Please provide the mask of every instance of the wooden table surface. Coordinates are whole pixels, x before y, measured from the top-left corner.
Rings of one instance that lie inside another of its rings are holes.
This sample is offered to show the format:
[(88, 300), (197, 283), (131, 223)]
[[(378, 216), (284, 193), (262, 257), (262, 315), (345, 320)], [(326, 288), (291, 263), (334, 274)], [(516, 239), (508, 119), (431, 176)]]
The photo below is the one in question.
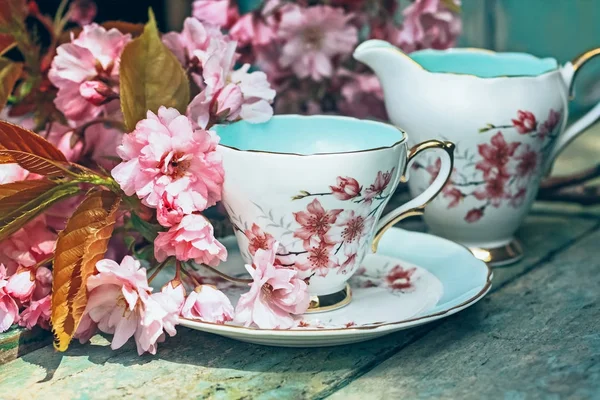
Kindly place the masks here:
[[(307, 349), (277, 348), (248, 344), (180, 327), (176, 336), (159, 345), (158, 354), (139, 357), (132, 342), (117, 351), (110, 350), (106, 339), (98, 335), (87, 345), (73, 344), (66, 354), (56, 353), (50, 344), (50, 337), (40, 332), (11, 331), (0, 335), (0, 399), (101, 399), (124, 398), (168, 399), (187, 398), (260, 398), (402, 399), (421, 398), (475, 399), (485, 398), (514, 399), (560, 398), (600, 399), (600, 209), (565, 205), (537, 204), (518, 234), (526, 250), (526, 256), (519, 264), (495, 269), (492, 290), (481, 302), (455, 315), (414, 329), (403, 331), (370, 341), (346, 346)], [(592, 133), (578, 143), (584, 150), (597, 145), (600, 128), (598, 124)], [(599, 149), (588, 160), (597, 163)], [(563, 158), (562, 165), (574, 166)]]

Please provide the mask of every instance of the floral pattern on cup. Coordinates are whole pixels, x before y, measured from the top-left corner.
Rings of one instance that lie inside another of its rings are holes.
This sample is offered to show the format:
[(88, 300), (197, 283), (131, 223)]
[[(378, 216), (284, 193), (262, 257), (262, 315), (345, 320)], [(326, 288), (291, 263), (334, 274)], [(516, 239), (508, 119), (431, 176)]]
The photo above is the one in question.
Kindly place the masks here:
[(385, 265), (383, 271), (379, 271), (375, 275), (369, 274), (365, 268), (363, 267), (356, 271), (356, 272), (351, 279), (352, 284), (362, 288), (377, 287), (381, 287), (389, 289), (392, 293), (399, 294), (413, 290), (417, 277), (414, 275), (417, 269), (414, 267), (405, 267), (400, 264), (396, 264), (395, 266)]
[[(275, 216), (273, 210), (264, 210), (256, 204), (261, 213), (261, 221), (242, 221), (228, 209), (229, 214), (236, 230), (244, 235), (248, 241), (247, 253), (251, 256), (259, 249), (268, 249), (275, 241), (275, 236), (281, 237), (276, 262), (281, 266), (294, 268), (304, 272), (307, 277), (314, 275), (325, 277), (334, 269), (339, 274), (352, 273), (358, 266), (358, 262), (361, 258), (358, 253), (370, 236), (376, 215), (390, 195), (389, 187), (395, 168), (389, 171), (379, 171), (371, 184), (365, 188), (353, 177), (337, 177), (334, 185), (329, 186), (329, 191), (314, 193), (302, 190), (291, 198), (292, 202), (304, 203), (303, 207), (293, 212), (291, 216)], [(337, 207), (326, 209), (319, 199), (326, 196), (334, 197)], [(348, 202), (354, 203), (352, 208), (345, 206)]]
[[(447, 183), (437, 201), (444, 201), (448, 209), (456, 207), (467, 197), (473, 197), (481, 204), (466, 211), (464, 220), (469, 223), (475, 223), (483, 217), (488, 207), (499, 207), (505, 204), (516, 209), (520, 207), (528, 196), (528, 191), (536, 185), (531, 185), (532, 180), (538, 177), (551, 149), (555, 139), (559, 134), (559, 129), (562, 112), (551, 109), (546, 120), (540, 123), (532, 112), (519, 110), (516, 117), (508, 125), (498, 125), (488, 124), (478, 131), (482, 134), (493, 132), (487, 142), (477, 145), (477, 153), (462, 152), (458, 142), (455, 153), (455, 167), (450, 181)], [(414, 163), (412, 169), (422, 169), (429, 173), (431, 183), (439, 173), (442, 161), (438, 158), (429, 158), (425, 164)], [(508, 141), (504, 132), (509, 129), (514, 129), (521, 135), (533, 138), (534, 142)]]

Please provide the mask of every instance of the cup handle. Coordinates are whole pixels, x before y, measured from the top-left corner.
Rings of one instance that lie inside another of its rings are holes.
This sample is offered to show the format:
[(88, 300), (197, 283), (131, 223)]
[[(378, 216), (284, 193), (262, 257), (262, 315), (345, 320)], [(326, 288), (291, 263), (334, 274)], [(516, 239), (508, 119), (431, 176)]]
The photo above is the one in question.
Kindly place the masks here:
[(401, 220), (411, 216), (423, 215), (425, 206), (439, 194), (451, 176), (453, 170), (455, 145), (451, 142), (435, 140), (429, 140), (416, 145), (409, 150), (404, 172), (401, 178), (401, 182), (406, 182), (407, 171), (410, 163), (417, 155), (428, 150), (439, 150), (442, 154), (442, 159), (440, 171), (430, 186), (422, 193), (413, 199), (382, 217), (377, 226), (375, 235), (372, 244), (372, 251), (375, 253), (381, 238), (386, 231)]
[[(549, 173), (555, 159), (575, 138), (600, 118), (600, 102), (591, 109), (591, 110), (574, 122), (566, 129), (567, 119), (563, 120), (562, 133), (559, 137), (547, 161), (546, 173)], [(568, 89), (569, 100), (574, 100), (574, 83), (579, 71), (588, 61), (600, 55), (600, 47), (595, 49), (585, 52), (563, 66), (561, 72), (564, 81)]]

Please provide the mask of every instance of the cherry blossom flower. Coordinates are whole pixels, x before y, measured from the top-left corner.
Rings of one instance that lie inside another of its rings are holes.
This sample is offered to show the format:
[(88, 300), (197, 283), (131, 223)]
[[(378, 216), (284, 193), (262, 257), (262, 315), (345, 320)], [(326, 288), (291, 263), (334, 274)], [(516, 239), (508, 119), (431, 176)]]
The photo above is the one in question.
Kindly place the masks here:
[(358, 37), (358, 29), (349, 23), (352, 16), (344, 13), (343, 9), (326, 6), (313, 6), (304, 8), (296, 6), (285, 7), (282, 11), (278, 32), (279, 36), (284, 42), (279, 61), (283, 67), (290, 67), (297, 76), (301, 78), (309, 77), (316, 81), (332, 76), (334, 71), (332, 61), (334, 57), (344, 57), (350, 54), (357, 43)]
[(468, 212), (465, 217), (465, 221), (469, 223), (473, 223), (479, 220), (483, 217), (484, 207), (480, 208), (474, 208), (468, 211)]
[(249, 241), (248, 250), (251, 255), (254, 255), (258, 249), (268, 250), (274, 246), (275, 241), (274, 237), (270, 234), (262, 231), (260, 227), (254, 223), (253, 224), (250, 230), (245, 230), (244, 233), (248, 240)]
[(340, 91), (342, 98), (338, 106), (341, 113), (358, 118), (372, 118), (386, 120), (387, 116), (385, 108), (382, 88), (377, 77), (373, 74), (360, 74), (342, 70), (336, 74), (341, 75), (345, 81)]
[(229, 35), (241, 45), (264, 46), (268, 44), (276, 39), (276, 32), (271, 25), (274, 22), (269, 18), (265, 18), (271, 23), (265, 23), (264, 9), (262, 16), (258, 16), (253, 13), (248, 13), (240, 17), (231, 28), (229, 31)]
[(404, 21), (397, 38), (391, 38), (395, 42), (407, 52), (425, 48), (444, 49), (454, 46), (457, 38), (461, 31), (461, 22), (457, 14), (452, 12), (446, 8), (441, 0), (417, 0), (403, 11)]
[(192, 15), (199, 20), (220, 27), (229, 28), (239, 17), (237, 7), (231, 5), (229, 0), (195, 0), (192, 5)]
[(34, 326), (38, 325), (44, 327), (45, 329), (49, 329), (49, 322), (51, 311), (51, 296), (47, 295), (39, 300), (31, 302), (27, 308), (22, 312), (19, 321), (19, 325), (31, 330)]
[(387, 188), (391, 181), (395, 168), (390, 171), (385, 172), (379, 171), (376, 177), (375, 182), (366, 189), (365, 194), (365, 198), (368, 203), (378, 196), (382, 196), (384, 192)]
[(23, 301), (27, 301), (31, 296), (35, 287), (35, 276), (33, 268), (19, 267), (13, 275), (9, 277), (8, 282), (5, 288), (6, 292), (14, 298)]
[(6, 267), (9, 275), (15, 274), (18, 266), (26, 267), (30, 267), (47, 258), (54, 252), (57, 237), (56, 233), (49, 230), (44, 216), (40, 216), (26, 225), (22, 228), (0, 243), (0, 263)]
[(560, 121), (561, 113), (551, 109), (549, 113), (548, 119), (546, 121), (539, 125), (538, 129), (538, 133), (541, 139), (544, 139), (548, 134), (552, 133)]
[(334, 196), (340, 200), (349, 200), (356, 197), (360, 195), (362, 188), (356, 180), (356, 179), (349, 177), (337, 177), (335, 186), (329, 186)]
[(527, 177), (533, 174), (537, 168), (538, 164), (538, 153), (534, 150), (528, 145), (525, 145), (521, 152), (516, 154), (514, 158), (518, 161), (516, 168), (516, 173), (518, 177), (523, 178)]
[(118, 164), (114, 159), (118, 159), (117, 148), (122, 142), (124, 134), (120, 130), (105, 126), (102, 124), (94, 124), (86, 129), (84, 134), (85, 140), (85, 146), (83, 150), (84, 154), (90, 157), (91, 160), (103, 168), (110, 171)]
[(119, 265), (115, 261), (104, 259), (95, 264), (98, 274), (88, 278), (87, 285), (89, 296), (85, 312), (98, 326), (101, 331), (114, 335), (111, 344), (111, 349), (118, 349), (134, 335), (139, 355), (145, 352), (156, 353), (156, 343), (163, 334), (163, 320), (168, 316), (168, 311), (164, 310), (157, 301), (150, 296), (151, 289), (148, 285), (145, 268), (141, 268), (140, 262), (127, 255)]
[(0, 184), (6, 184), (24, 180), (31, 174), (26, 170), (17, 164), (2, 164), (0, 167)]
[(16, 322), (19, 316), (18, 311), (18, 307), (14, 299), (6, 292), (7, 279), (7, 272), (5, 266), (0, 264), (0, 333), (7, 331), (11, 326), (12, 324)]
[(83, 26), (90, 24), (94, 19), (97, 13), (97, 7), (94, 1), (90, 0), (74, 0), (69, 7), (69, 20)]
[(97, 331), (97, 323), (90, 318), (88, 314), (84, 314), (74, 335), (74, 338), (79, 340), (81, 344), (87, 343), (90, 339)]
[(209, 285), (202, 285), (195, 288), (193, 292), (189, 294), (181, 311), (181, 315), (186, 318), (208, 322), (222, 324), (225, 322), (233, 320), (234, 309), (230, 301), (225, 294), (219, 290)]
[[(151, 294), (151, 300), (155, 301), (165, 313), (162, 319), (162, 327), (170, 336), (174, 336), (176, 333), (175, 325), (179, 324), (179, 316), (184, 305), (186, 293), (185, 289), (181, 281), (175, 279), (163, 286), (160, 292)], [(164, 338), (164, 333), (163, 335), (160, 327), (158, 330), (161, 334), (157, 340), (161, 342)], [(157, 308), (158, 313), (162, 312)]]
[(391, 269), (386, 276), (385, 280), (387, 284), (391, 289), (398, 290), (403, 290), (411, 288), (413, 286), (412, 277), (416, 271), (414, 267), (406, 269), (399, 265), (397, 265)]
[(311, 203), (308, 204), (306, 211), (294, 212), (293, 214), (296, 221), (301, 227), (294, 232), (294, 237), (302, 239), (304, 242), (304, 246), (312, 246), (316, 244), (327, 234), (331, 227), (336, 222), (337, 216), (344, 210), (340, 209), (335, 209), (328, 211), (324, 209), (318, 199), (314, 199)]
[(506, 191), (506, 185), (508, 181), (508, 177), (504, 175), (497, 175), (497, 176), (488, 178), (484, 187), (477, 190), (473, 192), (474, 197), (480, 200), (485, 200), (489, 201), (491, 205), (497, 208), (501, 205), (502, 200), (510, 198), (510, 194)]
[(484, 158), (476, 164), (476, 169), (482, 170), (484, 179), (488, 179), (493, 173), (501, 173), (506, 174), (505, 169), (506, 165), (514, 154), (520, 143), (516, 142), (507, 143), (502, 133), (500, 131), (492, 137), (490, 144), (478, 144), (478, 153)]
[(517, 119), (512, 119), (513, 124), (517, 130), (521, 134), (526, 134), (535, 131), (537, 126), (537, 122), (534, 115), (531, 112), (518, 110), (517, 115)]
[(51, 270), (43, 266), (39, 266), (35, 272), (35, 287), (32, 296), (32, 300), (38, 300), (43, 298), (50, 294), (52, 289), (52, 284), (53, 276)]
[(307, 284), (297, 276), (297, 271), (289, 268), (277, 268), (274, 264), (278, 245), (276, 242), (272, 248), (268, 250), (258, 249), (253, 258), (253, 264), (245, 266), (254, 281), (250, 285), (250, 291), (241, 296), (235, 310), (235, 320), (247, 327), (253, 324), (262, 329), (289, 329), (295, 325), (292, 314), (296, 315), (304, 313), (308, 308), (310, 301)]
[[(124, 47), (132, 39), (130, 34), (123, 35), (115, 28), (108, 30), (96, 24), (91, 24), (83, 27), (81, 34), (70, 42), (57, 47), (57, 54), (54, 58), (48, 76), (52, 84), (58, 88), (58, 94), (54, 102), (57, 108), (69, 119), (75, 121), (89, 120), (108, 110), (107, 106), (119, 89), (119, 71), (120, 57)], [(93, 96), (92, 88), (102, 88)], [(99, 100), (98, 95), (104, 96), (104, 100)]]
[(134, 131), (124, 136), (122, 144), (116, 150), (123, 161), (112, 170), (112, 175), (127, 195), (137, 194), (144, 204), (150, 207), (157, 207), (165, 192), (171, 196), (176, 205), (186, 214), (203, 210), (220, 200), (224, 174), (221, 159), (216, 150), (219, 138), (215, 133), (199, 129), (193, 129), (190, 120), (173, 108), (160, 107), (157, 115), (148, 110), (147, 118), (138, 122)]
[(53, 122), (51, 126), (50, 130), (42, 130), (39, 134), (44, 137), (61, 151), (69, 161), (76, 162), (79, 160), (83, 153), (83, 144), (80, 140), (73, 145), (71, 144), (74, 132), (71, 127), (63, 125), (58, 122)]
[(160, 224), (165, 227), (170, 227), (179, 224), (184, 215), (182, 208), (177, 204), (175, 197), (166, 192), (164, 192), (157, 206), (157, 219)]
[(217, 266), (221, 261), (225, 261), (227, 257), (227, 252), (224, 246), (215, 239), (212, 225), (206, 218), (200, 215), (192, 214), (183, 217), (180, 223), (170, 228), (168, 232), (159, 232), (157, 237), (154, 242), (156, 259), (160, 262), (164, 261), (168, 256), (174, 256), (181, 261), (185, 261), (193, 259), (196, 263)]
[(162, 41), (173, 53), (178, 59), (184, 68), (190, 71), (193, 79), (200, 88), (204, 88), (204, 80), (202, 76), (202, 72), (204, 65), (210, 56), (215, 52), (226, 47), (228, 42), (226, 38), (220, 31), (217, 26), (204, 24), (197, 19), (189, 17), (185, 19), (182, 33), (170, 32), (162, 36)]

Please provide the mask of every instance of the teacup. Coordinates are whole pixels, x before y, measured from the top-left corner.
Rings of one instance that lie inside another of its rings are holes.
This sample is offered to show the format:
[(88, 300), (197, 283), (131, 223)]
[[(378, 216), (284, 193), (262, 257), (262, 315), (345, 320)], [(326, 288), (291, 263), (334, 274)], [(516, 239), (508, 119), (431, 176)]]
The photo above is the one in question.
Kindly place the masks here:
[[(586, 62), (600, 54), (600, 48), (588, 52), (562, 67), (552, 58), (539, 58), (523, 53), (497, 53), (480, 49), (423, 50), (406, 55), (387, 42), (372, 40), (363, 43), (355, 50), (354, 57), (370, 66), (382, 82), (386, 107), (391, 121), (413, 132), (410, 139), (418, 141), (435, 138), (450, 140), (456, 144), (454, 174), (443, 191), (427, 209), (424, 218), (432, 233), (468, 246), (478, 258), (495, 265), (513, 263), (524, 255), (514, 235), (532, 206), (541, 180), (561, 150), (600, 116), (600, 104), (567, 128), (568, 103), (576, 74)], [(438, 173), (440, 163), (435, 156), (416, 159), (411, 169), (410, 190), (413, 195), (420, 193)]]
[[(238, 243), (245, 261), (250, 264), (252, 256), (259, 248), (267, 248), (278, 241), (277, 262), (282, 267), (294, 268), (302, 279), (308, 278), (312, 311), (331, 310), (347, 304), (351, 297), (347, 281), (358, 268), (368, 251), (376, 251), (378, 241), (386, 230), (404, 217), (421, 214), (425, 206), (440, 192), (450, 175), (453, 163), (453, 144), (436, 140), (427, 141), (408, 149), (406, 132), (388, 124), (345, 117), (323, 116), (278, 115), (265, 124), (251, 124), (243, 121), (215, 127), (221, 139), (218, 151), (222, 155), (225, 174), (223, 202), (235, 230)], [(440, 173), (423, 193), (382, 217), (384, 208), (405, 173), (407, 162), (426, 150), (435, 150), (440, 153)]]

